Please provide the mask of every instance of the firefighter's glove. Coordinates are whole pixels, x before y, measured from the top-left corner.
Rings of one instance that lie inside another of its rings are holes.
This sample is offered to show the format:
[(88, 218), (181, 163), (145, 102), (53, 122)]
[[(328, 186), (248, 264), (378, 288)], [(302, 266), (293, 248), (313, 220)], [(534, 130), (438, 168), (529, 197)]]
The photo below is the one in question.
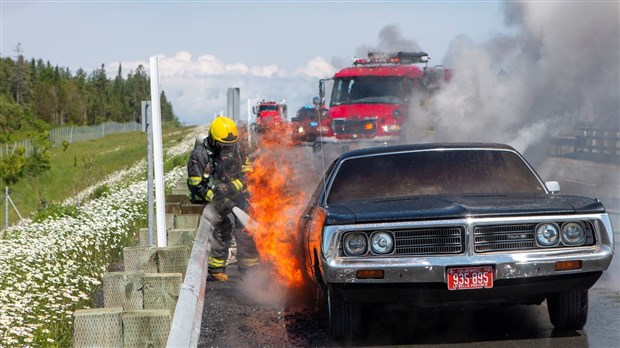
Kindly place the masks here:
[(236, 192), (235, 187), (229, 182), (221, 182), (216, 184), (213, 191), (214, 191), (215, 195), (219, 196), (220, 197), (227, 197), (232, 194)]
[(232, 196), (246, 188), (242, 181), (238, 179), (233, 179), (235, 180), (217, 183), (214, 189), (215, 194), (225, 196), (225, 197)]

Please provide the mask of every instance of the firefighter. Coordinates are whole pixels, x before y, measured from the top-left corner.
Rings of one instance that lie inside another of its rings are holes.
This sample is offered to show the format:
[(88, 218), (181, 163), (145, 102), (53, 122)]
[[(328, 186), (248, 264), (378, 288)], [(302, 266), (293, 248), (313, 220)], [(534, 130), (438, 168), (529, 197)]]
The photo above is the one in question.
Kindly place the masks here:
[(258, 253), (254, 240), (233, 213), (232, 208), (236, 206), (247, 212), (249, 195), (245, 181), (245, 174), (252, 170), (251, 163), (248, 157), (243, 153), (239, 143), (239, 132), (233, 120), (224, 116), (218, 116), (210, 125), (208, 136), (201, 143), (197, 142), (191, 153), (187, 164), (188, 176), (187, 182), (192, 202), (206, 204), (199, 223), (199, 230), (206, 228), (211, 224), (213, 228), (211, 239), (211, 249), (208, 261), (209, 280), (228, 281), (228, 276), (225, 272), (228, 255), (233, 235), (237, 244), (237, 266), (242, 276), (249, 268), (258, 265)]

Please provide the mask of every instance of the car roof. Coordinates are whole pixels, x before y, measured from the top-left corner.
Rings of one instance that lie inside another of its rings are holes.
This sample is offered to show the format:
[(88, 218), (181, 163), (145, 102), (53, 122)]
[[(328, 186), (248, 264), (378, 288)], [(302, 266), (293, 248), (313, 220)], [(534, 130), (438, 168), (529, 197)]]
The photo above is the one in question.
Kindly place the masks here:
[(374, 155), (395, 153), (400, 152), (439, 150), (462, 149), (481, 149), (498, 150), (517, 151), (511, 146), (506, 144), (498, 143), (468, 142), (455, 143), (445, 142), (443, 143), (429, 143), (413, 144), (397, 145), (379, 146), (353, 150), (343, 153), (340, 157), (341, 160), (354, 157)]

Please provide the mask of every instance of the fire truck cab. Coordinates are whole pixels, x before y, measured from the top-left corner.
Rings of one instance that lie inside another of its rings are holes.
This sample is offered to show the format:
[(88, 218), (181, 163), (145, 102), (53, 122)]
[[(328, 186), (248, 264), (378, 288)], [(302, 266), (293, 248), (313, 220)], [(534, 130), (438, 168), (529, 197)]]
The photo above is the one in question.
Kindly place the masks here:
[(287, 106), (285, 101), (283, 100), (279, 102), (275, 101), (269, 101), (264, 99), (257, 102), (257, 104), (253, 108), (253, 112), (256, 116), (256, 130), (258, 133), (267, 131), (271, 128), (276, 127), (286, 121), (287, 117)]
[(410, 115), (410, 103), (418, 93), (424, 100), (424, 95), (429, 95), (439, 86), (439, 82), (448, 79), (448, 71), (440, 67), (428, 67), (429, 56), (423, 52), (374, 53), (370, 52), (367, 59), (355, 59), (352, 66), (338, 71), (332, 78), (319, 80), (319, 96), (324, 99), (327, 81), (333, 81), (327, 117), (320, 124), (321, 141), (341, 143), (360, 141), (368, 141), (386, 143), (398, 142)]

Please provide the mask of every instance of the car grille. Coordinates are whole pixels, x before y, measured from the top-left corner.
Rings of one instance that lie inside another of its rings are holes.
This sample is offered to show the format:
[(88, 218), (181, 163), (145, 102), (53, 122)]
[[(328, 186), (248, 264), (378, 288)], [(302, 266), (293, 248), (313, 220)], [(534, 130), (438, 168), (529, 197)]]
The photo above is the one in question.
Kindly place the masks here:
[[(515, 224), (510, 225), (478, 226), (474, 228), (474, 232), (475, 252), (481, 253), (488, 252), (518, 250), (523, 250), (540, 249), (535, 240), (535, 231), (537, 224)], [(593, 229), (590, 223), (584, 223), (586, 238), (584, 245), (593, 245), (594, 241)], [(562, 244), (556, 247), (563, 247)]]
[(372, 134), (376, 133), (376, 119), (351, 120), (337, 119), (333, 121), (333, 129), (335, 134)]
[(509, 250), (519, 250), (537, 248), (534, 235), (536, 224), (519, 224), (517, 225), (483, 226), (474, 228), (475, 248), (475, 252), (483, 252)]
[(448, 227), (444, 228), (412, 229), (398, 230), (394, 230), (395, 242), (395, 255), (415, 255), (438, 254), (455, 254), (463, 252), (464, 248), (464, 228), (454, 227)]
[[(404, 256), (437, 255), (460, 254), (465, 252), (465, 234), (466, 226), (452, 226), (417, 228), (389, 229), (389, 232), (393, 233), (395, 241), (395, 248), (391, 255)], [(535, 230), (538, 223), (523, 223), (519, 224), (489, 225), (473, 226), (474, 252), (480, 253), (566, 248), (575, 246), (566, 246), (561, 243), (557, 246), (544, 248), (537, 245), (535, 238)], [(590, 246), (595, 244), (594, 228), (591, 222), (582, 221), (586, 234), (585, 242), (580, 246)], [(375, 230), (363, 231), (370, 237)], [(561, 226), (563, 222), (557, 221), (557, 225)], [(381, 256), (368, 253), (368, 256)]]

